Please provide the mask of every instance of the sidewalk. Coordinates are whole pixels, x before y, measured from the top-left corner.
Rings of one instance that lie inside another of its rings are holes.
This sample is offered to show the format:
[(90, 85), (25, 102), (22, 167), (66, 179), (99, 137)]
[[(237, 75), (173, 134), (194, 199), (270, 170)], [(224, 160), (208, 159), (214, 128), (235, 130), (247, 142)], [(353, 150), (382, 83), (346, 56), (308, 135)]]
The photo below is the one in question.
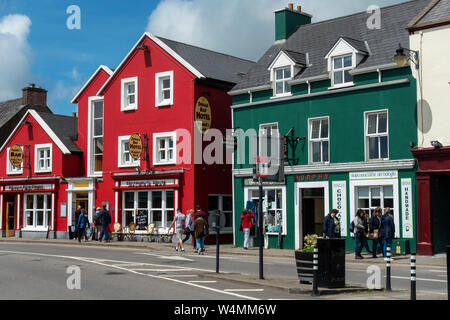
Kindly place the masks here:
[[(79, 244), (77, 240), (47, 239), (0, 238), (0, 243), (35, 244), (55, 244), (64, 246), (68, 245), (73, 246), (99, 247), (123, 249), (147, 249), (154, 252), (169, 253), (173, 253), (174, 243), (167, 243), (118, 241), (114, 241), (110, 243), (101, 243), (97, 241), (83, 242)], [(313, 286), (300, 284), (297, 278), (288, 279), (276, 278), (266, 278), (262, 281), (256, 276), (252, 276), (234, 273), (205, 274), (203, 277), (210, 277), (230, 281), (266, 287), (300, 295), (311, 296)], [(338, 289), (333, 289), (319, 288), (321, 299), (356, 299), (405, 300), (409, 300), (409, 291), (405, 290), (395, 290), (391, 292), (386, 292), (383, 290), (370, 290), (358, 284), (347, 283), (346, 288)], [(220, 256), (228, 256), (259, 257), (259, 248), (251, 248), (248, 250), (228, 244), (220, 245)], [(437, 256), (417, 256), (417, 268), (424, 267), (430, 268), (447, 269), (445, 255), (439, 255)], [(381, 256), (375, 259), (368, 255), (364, 255), (365, 260), (355, 260), (353, 253), (346, 253), (346, 265), (357, 265), (364, 266), (374, 265), (385, 266), (386, 262)], [(265, 258), (273, 258), (286, 260), (290, 259), (294, 260), (294, 250), (264, 249), (263, 253)], [(409, 256), (393, 256), (392, 266), (410, 268), (410, 257)], [(430, 293), (422, 293), (418, 290), (417, 295), (417, 299), (434, 300), (447, 300), (447, 295), (438, 295)], [(216, 245), (208, 245), (206, 248), (208, 256), (215, 256), (216, 252)]]

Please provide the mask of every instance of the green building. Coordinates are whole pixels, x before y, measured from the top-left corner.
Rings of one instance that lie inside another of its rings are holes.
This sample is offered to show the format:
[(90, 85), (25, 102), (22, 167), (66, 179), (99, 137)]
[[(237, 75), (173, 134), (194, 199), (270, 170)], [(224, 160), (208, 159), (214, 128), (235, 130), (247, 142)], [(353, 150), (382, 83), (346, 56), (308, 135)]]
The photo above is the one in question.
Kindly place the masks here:
[[(276, 41), (242, 80), (229, 93), (233, 98), (232, 112), (234, 128), (270, 131), (276, 129), (287, 138), (287, 158), (289, 163), (285, 168), (285, 182), (264, 184), (263, 207), (267, 228), (265, 240), (267, 248), (278, 248), (280, 224), (283, 249), (297, 249), (303, 247), (303, 237), (309, 234), (322, 235), (322, 224), (325, 216), (334, 208), (338, 209), (342, 236), (347, 239), (347, 251), (353, 250), (353, 241), (348, 228), (359, 207), (371, 214), (376, 207), (391, 208), (395, 224), (394, 252), (403, 253), (416, 247), (417, 231), (415, 161), (410, 150), (417, 144), (416, 85), (410, 66), (399, 67), (392, 61), (400, 42), (403, 47), (409, 48), (408, 23), (428, 4), (429, 0), (416, 0), (384, 8), (372, 13), (366, 12), (311, 24), (311, 16), (291, 7), (275, 11)], [(235, 156), (233, 165), (234, 221), (234, 242), (238, 247), (243, 245), (243, 233), (239, 231), (240, 213), (249, 201), (258, 202), (259, 193), (257, 185), (252, 178), (253, 171), (249, 159), (242, 161)]]

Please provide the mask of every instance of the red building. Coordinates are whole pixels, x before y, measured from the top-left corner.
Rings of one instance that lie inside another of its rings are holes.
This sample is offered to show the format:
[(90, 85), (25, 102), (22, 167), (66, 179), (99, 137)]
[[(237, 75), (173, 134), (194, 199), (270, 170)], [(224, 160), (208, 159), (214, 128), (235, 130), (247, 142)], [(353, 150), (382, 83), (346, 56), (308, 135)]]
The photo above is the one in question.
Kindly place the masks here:
[[(183, 213), (199, 204), (205, 212), (221, 208), (227, 215), (227, 227), (231, 242), (232, 222), (232, 201), (231, 166), (224, 164), (209, 165), (203, 162), (195, 164), (195, 149), (203, 151), (208, 144), (193, 140), (196, 131), (201, 138), (200, 130), (195, 126), (195, 120), (202, 119), (205, 128), (215, 128), (224, 132), (231, 127), (230, 98), (227, 93), (252, 66), (253, 62), (158, 37), (145, 32), (114, 72), (102, 65), (71, 102), (78, 103), (78, 145), (84, 152), (84, 179), (69, 181), (69, 189), (72, 195), (68, 210), (70, 222), (74, 201), (79, 195), (88, 192), (88, 209), (107, 204), (114, 220), (126, 226), (133, 222), (138, 225), (138, 232), (145, 232), (144, 227), (153, 221), (158, 228), (167, 229), (177, 208), (181, 208)], [(129, 137), (134, 134), (139, 135), (142, 143), (142, 153), (138, 160), (134, 160), (130, 153)]]

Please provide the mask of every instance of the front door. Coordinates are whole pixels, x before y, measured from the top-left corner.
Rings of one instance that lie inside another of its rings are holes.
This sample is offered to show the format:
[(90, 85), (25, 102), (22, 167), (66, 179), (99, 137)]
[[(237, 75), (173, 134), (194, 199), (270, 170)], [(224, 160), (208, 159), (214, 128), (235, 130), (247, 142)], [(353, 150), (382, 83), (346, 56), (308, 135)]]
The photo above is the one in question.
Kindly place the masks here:
[(7, 202), (6, 215), (6, 237), (15, 237), (16, 214), (15, 206), (15, 202)]

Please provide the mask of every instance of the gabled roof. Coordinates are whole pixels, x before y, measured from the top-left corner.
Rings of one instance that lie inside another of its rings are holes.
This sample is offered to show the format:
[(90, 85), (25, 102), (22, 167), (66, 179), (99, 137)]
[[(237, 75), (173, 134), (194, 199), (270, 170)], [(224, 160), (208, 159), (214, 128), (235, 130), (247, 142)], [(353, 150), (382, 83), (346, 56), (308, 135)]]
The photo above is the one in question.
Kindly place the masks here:
[(112, 70), (108, 67), (104, 65), (100, 65), (90, 78), (83, 86), (78, 92), (72, 100), (71, 103), (76, 103), (79, 97), (91, 82), (97, 75), (102, 69), (104, 71), (110, 76), (110, 78), (113, 73), (113, 70)]
[(356, 40), (352, 41), (353, 45), (362, 47), (362, 43), (367, 42), (372, 54), (362, 61), (355, 70), (390, 64), (400, 42), (404, 47), (409, 47), (409, 34), (406, 27), (409, 22), (415, 16), (428, 4), (430, 0), (415, 0), (388, 7), (381, 8), (381, 29), (368, 29), (367, 20), (370, 16), (366, 11), (359, 13), (329, 20), (300, 26), (285, 42), (277, 42), (268, 49), (258, 62), (241, 81), (229, 93), (242, 92), (252, 88), (267, 87), (270, 83), (270, 72), (266, 69), (280, 50), (286, 50), (308, 53), (310, 66), (297, 74), (293, 80), (309, 79), (324, 76), (328, 77), (328, 67), (327, 62), (324, 58), (339, 38)]
[(22, 98), (18, 98), (20, 99), (16, 99), (3, 102), (0, 102), (0, 127), (1, 127), (6, 123), (13, 117), (21, 110), (25, 107), (22, 102)]
[(433, 0), (408, 24), (408, 28), (418, 28), (426, 26), (440, 23), (450, 21), (450, 0)]
[(141, 36), (141, 37), (99, 91), (97, 95), (102, 96), (104, 90), (137, 48), (140, 43), (147, 37), (158, 45), (188, 70), (196, 77), (200, 79), (208, 78), (227, 82), (236, 83), (241, 80), (239, 73), (246, 73), (251, 66), (254, 65), (254, 62), (215, 52), (179, 42), (159, 37), (147, 32)]
[(0, 149), (2, 151), (16, 132), (28, 115), (30, 115), (38, 122), (41, 127), (49, 136), (64, 154), (81, 153), (81, 149), (72, 141), (77, 135), (77, 118), (73, 117), (59, 115), (43, 112), (39, 112), (29, 109), (19, 122), (15, 129), (13, 130), (8, 138)]

